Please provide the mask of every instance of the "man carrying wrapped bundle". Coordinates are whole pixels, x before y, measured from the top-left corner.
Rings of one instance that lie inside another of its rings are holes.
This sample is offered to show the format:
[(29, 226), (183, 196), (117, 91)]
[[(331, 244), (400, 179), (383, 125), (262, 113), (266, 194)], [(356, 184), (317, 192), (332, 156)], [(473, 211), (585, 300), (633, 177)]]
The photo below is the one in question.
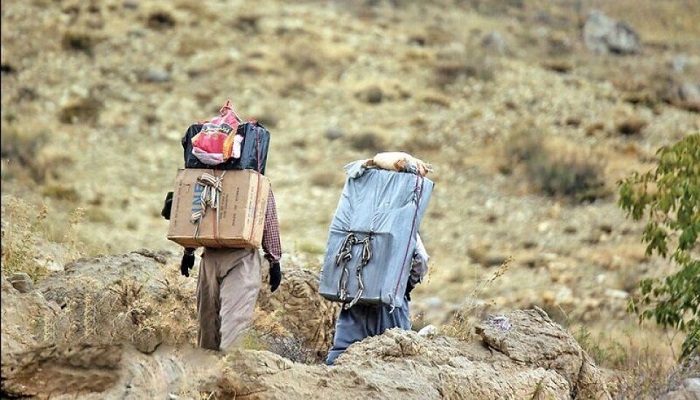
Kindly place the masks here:
[(432, 192), (433, 182), (424, 176), (432, 170), (430, 165), (405, 153), (397, 152), (378, 153), (373, 159), (356, 161), (345, 166), (347, 178), (337, 209), (331, 223), (319, 288), (322, 295), (329, 300), (343, 303), (336, 325), (333, 345), (328, 354), (326, 364), (331, 365), (351, 344), (396, 327), (409, 330), (411, 326), (409, 304), (411, 291), (426, 276), (429, 257), (422, 243), (418, 230)]

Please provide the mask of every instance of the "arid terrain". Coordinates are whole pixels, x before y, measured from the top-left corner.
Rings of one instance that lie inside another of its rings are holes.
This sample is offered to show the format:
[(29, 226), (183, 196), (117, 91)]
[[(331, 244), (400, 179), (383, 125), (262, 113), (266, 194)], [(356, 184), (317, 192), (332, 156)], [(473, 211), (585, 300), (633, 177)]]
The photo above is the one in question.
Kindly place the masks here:
[[(453, 337), (474, 338), (473, 325), (489, 316), (538, 307), (569, 331), (600, 367), (642, 374), (668, 374), (675, 365), (681, 336), (648, 323), (640, 326), (626, 308), (641, 278), (666, 274), (675, 267), (661, 257), (645, 255), (641, 221), (631, 221), (618, 206), (617, 182), (632, 173), (652, 169), (658, 148), (700, 131), (700, 2), (696, 0), (561, 0), (317, 1), (86, 1), (12, 0), (2, 2), (2, 178), (3, 280), (18, 271), (28, 271), (38, 289), (47, 279), (60, 279), (78, 257), (106, 257), (139, 251), (160, 254), (163, 267), (177, 273), (179, 246), (165, 239), (168, 224), (160, 215), (162, 202), (183, 162), (180, 140), (190, 124), (212, 118), (229, 98), (243, 119), (257, 119), (272, 132), (267, 172), (279, 206), (285, 279), (301, 270), (320, 271), (328, 230), (344, 181), (343, 165), (385, 151), (405, 151), (433, 165), (435, 188), (420, 231), (431, 258), (429, 278), (414, 291), (412, 308), (415, 330), (431, 324)], [(189, 314), (194, 280), (171, 274)], [(192, 331), (175, 340), (192, 344)], [(560, 386), (552, 383), (549, 394), (556, 397)]]

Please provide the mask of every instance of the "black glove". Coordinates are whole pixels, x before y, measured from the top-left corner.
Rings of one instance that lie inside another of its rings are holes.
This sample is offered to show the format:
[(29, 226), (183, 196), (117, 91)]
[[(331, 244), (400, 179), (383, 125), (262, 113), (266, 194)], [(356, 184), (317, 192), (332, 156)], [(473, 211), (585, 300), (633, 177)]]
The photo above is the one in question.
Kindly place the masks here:
[(161, 211), (161, 215), (164, 219), (169, 220), (170, 218), (172, 203), (172, 201), (174, 193), (171, 191), (166, 194), (166, 196), (163, 207)]
[(415, 288), (415, 284), (412, 283), (410, 279), (408, 281), (405, 293), (405, 298), (409, 301), (411, 301), (411, 297), (410, 295), (411, 291)]
[(281, 282), (282, 278), (280, 263), (278, 262), (272, 262), (270, 265), (269, 275), (270, 274), (269, 280), (270, 288), (271, 292), (275, 292), (279, 286)]
[(181, 273), (184, 277), (189, 277), (189, 271), (193, 268), (195, 260), (194, 248), (186, 248), (182, 258), (180, 267)]

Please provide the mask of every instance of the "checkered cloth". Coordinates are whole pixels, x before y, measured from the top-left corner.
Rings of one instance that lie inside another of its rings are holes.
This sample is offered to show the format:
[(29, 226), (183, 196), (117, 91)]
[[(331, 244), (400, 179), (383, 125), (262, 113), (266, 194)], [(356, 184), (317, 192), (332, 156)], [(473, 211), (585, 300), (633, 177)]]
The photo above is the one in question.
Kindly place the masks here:
[(279, 261), (282, 253), (278, 218), (276, 204), (272, 190), (270, 189), (268, 200), (263, 234), (262, 243), (265, 258), (271, 263)]

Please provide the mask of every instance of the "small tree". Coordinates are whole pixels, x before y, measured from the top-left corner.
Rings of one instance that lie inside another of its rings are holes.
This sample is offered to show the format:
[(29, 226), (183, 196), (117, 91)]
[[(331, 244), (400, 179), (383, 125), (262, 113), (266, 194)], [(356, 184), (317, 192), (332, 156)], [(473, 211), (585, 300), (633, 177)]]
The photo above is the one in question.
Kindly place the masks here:
[(671, 146), (664, 146), (658, 150), (658, 164), (655, 170), (642, 174), (635, 173), (619, 182), (619, 206), (636, 221), (646, 216), (647, 222), (641, 240), (647, 244), (646, 255), (656, 253), (665, 258), (669, 257), (669, 247), (673, 249), (669, 258), (680, 268), (677, 272), (663, 279), (645, 279), (640, 282), (640, 295), (632, 298), (628, 308), (639, 315), (640, 323), (646, 319), (653, 319), (663, 327), (671, 327), (687, 333), (682, 349), (682, 358), (696, 351), (700, 344), (700, 262), (697, 240), (700, 233), (700, 134), (692, 134)]

